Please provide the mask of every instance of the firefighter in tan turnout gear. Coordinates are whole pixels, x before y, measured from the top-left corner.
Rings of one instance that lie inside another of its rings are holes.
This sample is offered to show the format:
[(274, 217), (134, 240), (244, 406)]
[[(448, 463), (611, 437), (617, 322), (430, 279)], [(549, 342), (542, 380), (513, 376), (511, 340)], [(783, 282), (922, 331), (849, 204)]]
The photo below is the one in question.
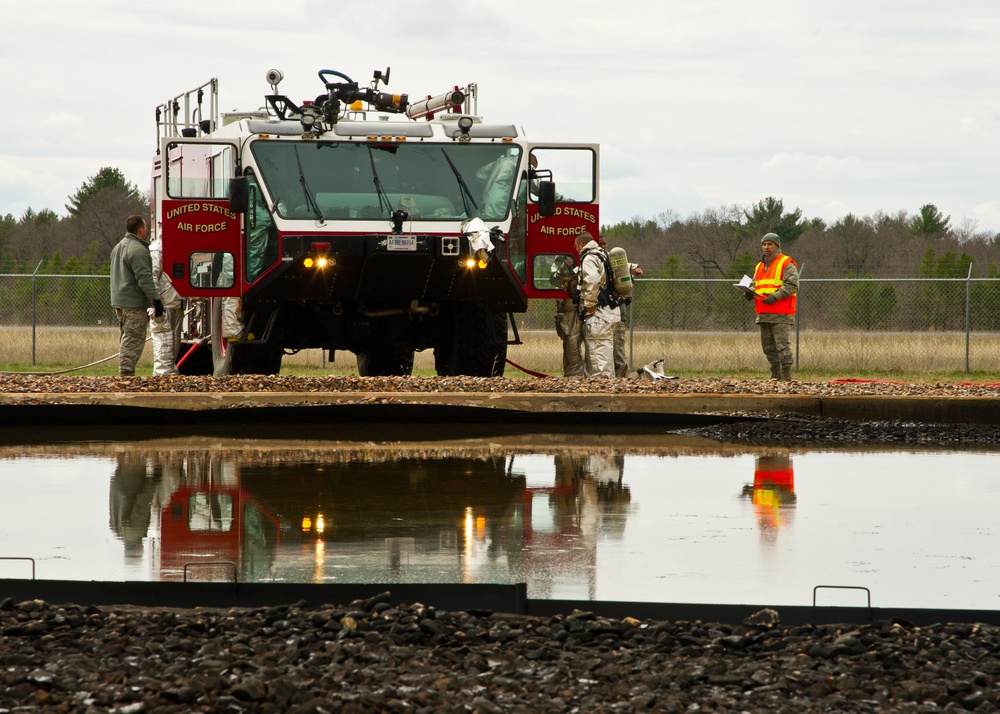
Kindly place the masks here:
[(559, 255), (552, 265), (550, 281), (554, 287), (569, 291), (570, 297), (555, 300), (556, 306), (555, 322), (557, 334), (562, 342), (562, 357), (563, 373), (564, 377), (585, 376), (584, 366), (582, 325), (577, 307), (578, 297), (578, 276), (574, 259), (569, 255)]
[(586, 367), (587, 376), (614, 377), (613, 343), (615, 326), (621, 319), (607, 254), (589, 232), (584, 231), (576, 236), (575, 247), (580, 256), (580, 269), (579, 278), (580, 294), (578, 306), (583, 323)]
[(159, 233), (149, 246), (153, 279), (160, 292), (163, 311), (158, 317), (154, 311), (150, 316), (150, 332), (153, 348), (153, 374), (159, 376), (178, 375), (176, 362), (181, 345), (182, 314), (181, 299), (162, 268), (162, 243)]

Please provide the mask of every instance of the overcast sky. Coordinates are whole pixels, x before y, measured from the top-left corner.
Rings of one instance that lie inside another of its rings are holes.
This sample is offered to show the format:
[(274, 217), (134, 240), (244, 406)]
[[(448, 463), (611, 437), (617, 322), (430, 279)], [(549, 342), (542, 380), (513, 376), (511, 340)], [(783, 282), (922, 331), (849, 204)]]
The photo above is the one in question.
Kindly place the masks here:
[(263, 75), (274, 66), (286, 75), (281, 89), (295, 99), (314, 98), (322, 89), (317, 70), (335, 69), (366, 85), (375, 69), (393, 68), (388, 89), (418, 98), (477, 81), (480, 111), (487, 121), (519, 123), (536, 140), (599, 142), (602, 147), (602, 224), (673, 211), (680, 218), (729, 205), (748, 206), (770, 195), (829, 223), (847, 214), (914, 212), (932, 202), (958, 227), (1000, 233), (1000, 7), (995, 0), (755, 0), (650, 0), (617, 2), (584, 0), (509, 0), (493, 3), (465, 0), (359, 2), (187, 0), (158, 4), (119, 0), (3, 0), (0, 53), (5, 98), (0, 116), (0, 215), (48, 208), (63, 216), (69, 195), (103, 166), (114, 166), (146, 192), (156, 135), (155, 106), (216, 76), (223, 110), (257, 108), (268, 90)]

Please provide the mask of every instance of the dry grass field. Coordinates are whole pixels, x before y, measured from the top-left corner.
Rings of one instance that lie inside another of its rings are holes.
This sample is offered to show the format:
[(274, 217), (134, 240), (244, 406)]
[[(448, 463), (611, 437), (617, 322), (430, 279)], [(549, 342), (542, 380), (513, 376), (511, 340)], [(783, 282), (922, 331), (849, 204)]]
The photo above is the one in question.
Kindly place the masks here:
[[(966, 369), (966, 341), (964, 333), (911, 333), (804, 332), (798, 337), (799, 374), (827, 376), (894, 375), (911, 379), (961, 378)], [(631, 349), (635, 367), (663, 358), (667, 374), (686, 376), (732, 374), (743, 375), (767, 372), (756, 330), (736, 333), (636, 332)], [(116, 355), (118, 337), (117, 328), (40, 328), (33, 337), (30, 328), (0, 327), (0, 368), (4, 371), (57, 371), (98, 363), (79, 374), (115, 374), (117, 369)], [(561, 375), (561, 345), (553, 331), (528, 330), (519, 332), (524, 344), (510, 346), (507, 358), (526, 369), (552, 376)], [(283, 372), (313, 374), (351, 374), (357, 372), (354, 355), (348, 352), (337, 352), (332, 363), (322, 350), (309, 350), (284, 357)], [(981, 379), (1000, 375), (1000, 334), (972, 334), (969, 344), (969, 371)], [(433, 375), (433, 354), (429, 351), (415, 355), (415, 375)], [(140, 374), (151, 369), (152, 349), (148, 345), (139, 364)], [(508, 365), (507, 376), (518, 377), (525, 373)]]

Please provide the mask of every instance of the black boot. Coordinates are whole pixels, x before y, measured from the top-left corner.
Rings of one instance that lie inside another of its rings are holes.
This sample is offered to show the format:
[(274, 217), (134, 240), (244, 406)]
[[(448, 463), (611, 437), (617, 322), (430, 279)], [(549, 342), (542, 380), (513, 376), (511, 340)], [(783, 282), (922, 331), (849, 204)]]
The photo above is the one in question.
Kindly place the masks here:
[(791, 365), (787, 364), (782, 364), (784, 365), (780, 365), (780, 374), (778, 378), (781, 381), (791, 381)]

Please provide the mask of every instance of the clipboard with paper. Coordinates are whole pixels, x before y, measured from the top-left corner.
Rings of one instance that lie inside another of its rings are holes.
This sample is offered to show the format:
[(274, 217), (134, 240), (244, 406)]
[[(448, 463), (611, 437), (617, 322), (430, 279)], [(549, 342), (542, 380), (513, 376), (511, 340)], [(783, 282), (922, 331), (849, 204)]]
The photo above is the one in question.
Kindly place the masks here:
[(761, 297), (762, 295), (754, 290), (753, 285), (753, 279), (744, 274), (739, 283), (734, 283), (733, 286), (739, 290), (749, 295), (756, 297)]

